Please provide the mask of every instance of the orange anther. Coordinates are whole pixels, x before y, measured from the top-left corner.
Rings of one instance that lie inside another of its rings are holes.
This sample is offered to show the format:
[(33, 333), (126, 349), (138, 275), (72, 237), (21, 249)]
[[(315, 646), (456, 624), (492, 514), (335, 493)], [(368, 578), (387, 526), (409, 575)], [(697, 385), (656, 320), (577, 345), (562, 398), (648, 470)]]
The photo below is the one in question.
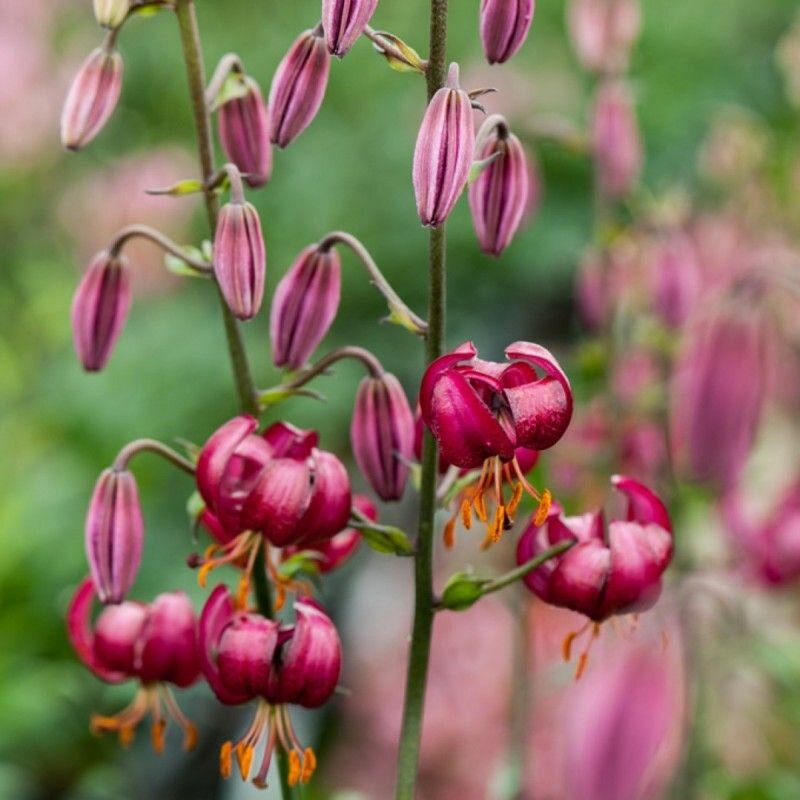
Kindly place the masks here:
[(580, 631), (575, 631), (568, 633), (562, 643), (562, 656), (564, 661), (568, 662), (571, 658), (572, 645), (575, 639), (581, 633), (583, 629)]
[(443, 532), (443, 538), (444, 544), (447, 549), (452, 549), (455, 543), (455, 538), (456, 518), (452, 516), (445, 525)]
[(589, 656), (588, 651), (581, 654), (579, 658), (575, 674), (575, 680), (578, 681), (583, 675), (587, 665)]
[(478, 492), (473, 500), (473, 506), (476, 514), (481, 522), (485, 524), (488, 520), (488, 515), (485, 504), (484, 496), (482, 492)]
[(205, 588), (207, 580), (208, 574), (215, 569), (217, 563), (210, 561), (203, 564), (199, 569), (197, 578), (200, 588)]
[(289, 767), (288, 782), (289, 786), (293, 786), (297, 784), (300, 779), (302, 772), (300, 758), (296, 750), (292, 750), (289, 754)]
[(461, 504), (460, 509), (461, 522), (468, 531), (472, 527), (472, 509), (470, 501), (468, 499), (464, 499)]
[(248, 779), (252, 763), (254, 752), (253, 746), (244, 741), (240, 741), (235, 748), (236, 759), (238, 764), (240, 773), (242, 780)]
[(231, 741), (227, 741), (221, 746), (220, 753), (220, 773), (222, 777), (226, 779), (230, 777), (232, 773), (232, 758), (233, 746)]
[(134, 738), (135, 732), (134, 726), (130, 725), (120, 725), (118, 732), (118, 739), (123, 747), (129, 747)]
[(163, 753), (165, 744), (165, 736), (166, 724), (165, 720), (156, 720), (151, 727), (151, 740), (154, 751), (159, 755)]
[(184, 730), (184, 737), (183, 746), (184, 750), (189, 751), (193, 750), (196, 747), (198, 739), (198, 734), (196, 726), (192, 724), (188, 724)]
[(534, 524), (537, 526), (541, 526), (547, 520), (552, 504), (552, 497), (551, 493), (548, 489), (544, 489), (542, 492), (538, 507), (534, 519)]
[(317, 763), (316, 756), (312, 748), (308, 747), (304, 750), (302, 761), (302, 766), (300, 779), (301, 783), (308, 783), (316, 769)]
[(517, 482), (513, 490), (512, 495), (507, 505), (507, 512), (512, 519), (520, 503), (524, 493), (524, 489), (521, 482)]
[(489, 536), (493, 544), (500, 541), (503, 530), (505, 518), (505, 508), (503, 505), (499, 505), (496, 510), (493, 521), (489, 529)]
[(246, 610), (249, 596), (249, 580), (247, 575), (242, 575), (239, 581), (236, 599), (236, 608), (239, 610)]

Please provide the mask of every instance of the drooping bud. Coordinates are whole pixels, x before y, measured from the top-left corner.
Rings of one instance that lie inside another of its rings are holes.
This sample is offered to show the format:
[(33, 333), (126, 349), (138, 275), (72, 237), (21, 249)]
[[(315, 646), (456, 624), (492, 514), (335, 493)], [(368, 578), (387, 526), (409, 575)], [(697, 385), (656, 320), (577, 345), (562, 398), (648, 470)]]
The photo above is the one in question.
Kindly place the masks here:
[(270, 325), (273, 359), (276, 366), (297, 369), (304, 365), (328, 331), (336, 315), (339, 306), (341, 286), (341, 265), (339, 256), (334, 248), (324, 249), (314, 244), (302, 251), (276, 288), (272, 304)]
[(471, 170), (475, 139), (473, 125), (471, 100), (467, 92), (459, 87), (459, 72), (457, 64), (451, 64), (446, 86), (437, 91), (429, 104), (421, 125), (416, 144), (413, 166), (413, 178), (418, 214), (423, 224), (435, 227), (441, 225), (447, 218), (465, 187)]
[(68, 149), (77, 151), (93, 140), (104, 126), (116, 108), (122, 88), (123, 62), (120, 54), (114, 50), (110, 51), (100, 47), (91, 52), (82, 65), (69, 90), (62, 113), (61, 122), (61, 143)]
[(307, 128), (318, 112), (326, 91), (330, 67), (330, 57), (320, 28), (306, 31), (299, 36), (279, 65), (272, 82), (269, 98), (271, 141), (283, 149)]
[(630, 49), (639, 33), (641, 24), (640, 0), (570, 0), (568, 8), (568, 25), (573, 47), (580, 62), (585, 69), (595, 72), (620, 73), (627, 65)]
[(130, 0), (94, 0), (94, 11), (97, 21), (101, 26), (113, 29), (119, 27), (124, 21), (128, 14), (131, 4)]
[(119, 603), (125, 598), (135, 579), (141, 562), (144, 528), (136, 483), (132, 473), (126, 470), (105, 469), (96, 484), (88, 510), (85, 527), (86, 552), (92, 578), (99, 600), (104, 603)]
[(93, 258), (77, 288), (72, 302), (71, 319), (75, 350), (85, 370), (96, 371), (103, 369), (127, 319), (131, 303), (131, 293), (129, 271), (126, 260), (121, 256), (112, 256), (105, 250)]
[(396, 377), (389, 373), (383, 373), (380, 377), (365, 377), (358, 388), (351, 428), (351, 442), (356, 461), (362, 473), (379, 497), (385, 501), (398, 500), (402, 497), (408, 476), (408, 463), (413, 459), (414, 437), (414, 418), (404, 391)]
[(503, 63), (516, 53), (523, 44), (527, 36), (533, 19), (535, 6), (534, 0), (482, 0), (480, 11), (480, 33), (485, 55), (490, 64)]
[(331, 54), (341, 57), (345, 55), (365, 29), (376, 9), (378, 0), (322, 0), (322, 20), (327, 46)]
[(637, 120), (632, 96), (625, 85), (617, 81), (606, 81), (600, 86), (595, 101), (592, 123), (592, 144), (596, 165), (598, 187), (603, 196), (610, 199), (619, 199), (629, 193), (638, 179), (642, 167), (643, 155)]
[(242, 76), (247, 93), (229, 100), (219, 108), (219, 134), (222, 147), (228, 159), (238, 167), (248, 185), (254, 188), (262, 186), (268, 182), (272, 167), (272, 154), (269, 136), (269, 121), (267, 109), (258, 84), (248, 76)]
[(258, 313), (263, 299), (266, 268), (266, 254), (260, 219), (254, 206), (243, 199), (234, 197), (220, 212), (214, 242), (214, 271), (223, 296), (232, 313), (241, 320), (248, 320)]
[(509, 245), (521, 222), (528, 204), (530, 171), (524, 150), (518, 138), (509, 132), (503, 118), (489, 117), (477, 135), (475, 161), (494, 159), (479, 175), (469, 188), (469, 199), (474, 227), (482, 250), (489, 254), (497, 256)]

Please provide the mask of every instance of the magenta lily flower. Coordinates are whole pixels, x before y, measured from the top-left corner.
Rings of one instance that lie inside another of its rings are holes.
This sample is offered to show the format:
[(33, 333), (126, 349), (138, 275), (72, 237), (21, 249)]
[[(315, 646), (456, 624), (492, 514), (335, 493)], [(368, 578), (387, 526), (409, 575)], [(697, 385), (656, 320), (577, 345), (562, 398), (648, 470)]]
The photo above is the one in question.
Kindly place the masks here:
[(272, 304), (270, 326), (273, 360), (276, 366), (298, 369), (305, 365), (318, 345), (327, 333), (337, 314), (341, 291), (341, 264), (339, 256), (334, 248), (323, 248), (313, 245), (302, 251), (276, 288)]
[(287, 627), (257, 614), (237, 610), (227, 587), (220, 585), (209, 596), (200, 618), (200, 645), (203, 673), (220, 702), (231, 706), (259, 699), (256, 715), (245, 736), (235, 743), (228, 741), (220, 748), (220, 773), (227, 778), (232, 774), (234, 755), (243, 781), (249, 778), (255, 749), (263, 738), (265, 743), (261, 765), (252, 782), (264, 788), (274, 748), (278, 745), (289, 754), (289, 784), (307, 783), (316, 768), (316, 758), (312, 749), (302, 747), (291, 723), (287, 703), (314, 709), (324, 704), (331, 696), (338, 682), (341, 669), (341, 644), (335, 627), (323, 610), (311, 599), (300, 599), (295, 602), (296, 623)]
[(71, 320), (75, 351), (85, 370), (93, 372), (102, 370), (108, 361), (127, 319), (132, 299), (128, 262), (121, 256), (112, 256), (105, 250), (93, 258), (78, 286), (72, 301)]
[(322, 23), (328, 49), (331, 54), (340, 57), (344, 56), (362, 34), (377, 8), (378, 0), (322, 0)]
[(592, 144), (595, 160), (598, 186), (603, 196), (612, 199), (620, 199), (629, 193), (637, 182), (642, 168), (643, 152), (633, 98), (626, 86), (619, 81), (607, 80), (599, 87), (595, 101), (592, 122)]
[(251, 319), (260, 309), (263, 298), (266, 269), (266, 253), (259, 215), (254, 206), (247, 202), (238, 191), (235, 197), (221, 209), (214, 242), (214, 270), (219, 286), (227, 305), (236, 317), (243, 320)]
[(77, 151), (91, 142), (101, 131), (116, 108), (121, 93), (123, 76), (123, 62), (119, 52), (101, 47), (92, 51), (82, 65), (69, 90), (61, 116), (61, 138), (63, 146), (70, 150)]
[(150, 712), (152, 720), (151, 735), (154, 748), (159, 753), (163, 751), (166, 722), (164, 711), (184, 730), (184, 747), (191, 750), (196, 744), (196, 730), (179, 709), (168, 684), (184, 688), (194, 683), (201, 673), (195, 614), (188, 596), (180, 592), (162, 593), (149, 605), (131, 601), (106, 607), (98, 618), (93, 630), (90, 625), (90, 614), (95, 593), (92, 580), (88, 578), (81, 583), (69, 606), (67, 617), (69, 639), (80, 659), (100, 680), (115, 684), (132, 678), (142, 683), (131, 704), (123, 711), (113, 717), (93, 716), (91, 725), (94, 732), (116, 732), (124, 745), (130, 742), (139, 723)]
[(127, 470), (106, 469), (100, 476), (95, 487), (87, 514), (85, 529), (86, 552), (93, 583), (99, 599), (104, 604), (122, 602), (132, 586), (140, 566), (144, 534), (144, 527), (135, 477)]
[(614, 519), (606, 526), (602, 510), (568, 518), (555, 506), (543, 523), (531, 523), (518, 542), (517, 559), (519, 564), (525, 563), (550, 547), (564, 541), (575, 542), (573, 547), (530, 573), (524, 580), (527, 586), (545, 602), (582, 613), (599, 624), (612, 615), (641, 612), (652, 607), (660, 595), (662, 575), (671, 561), (673, 550), (672, 526), (666, 507), (656, 494), (642, 484), (628, 477), (614, 476), (611, 480), (612, 486), (627, 497), (628, 507), (624, 519)]
[(351, 427), (351, 440), (354, 456), (362, 473), (379, 497), (384, 501), (399, 500), (404, 492), (408, 476), (408, 465), (413, 457), (414, 435), (414, 418), (403, 388), (395, 376), (385, 371), (381, 376), (370, 376), (363, 379), (358, 389)]
[(435, 94), (428, 106), (420, 128), (416, 144), (413, 166), (413, 181), (419, 217), (424, 225), (437, 227), (446, 220), (466, 186), (471, 168), (475, 141), (472, 114), (472, 104), (468, 93), (459, 87), (459, 66), (455, 63), (450, 66), (446, 85)]
[(531, 171), (522, 145), (518, 138), (510, 132), (504, 119), (498, 115), (487, 119), (477, 136), (475, 157), (477, 161), (496, 159), (485, 168), (471, 185), (468, 194), (474, 227), (482, 250), (491, 255), (499, 256), (511, 242), (521, 223), (528, 205)]
[(204, 585), (208, 572), (225, 563), (244, 563), (248, 565), (243, 578), (242, 591), (246, 590), (256, 551), (267, 541), (276, 547), (296, 545), (304, 548), (329, 539), (346, 527), (351, 511), (351, 489), (346, 469), (334, 454), (317, 449), (318, 437), (315, 431), (304, 431), (282, 422), (275, 423), (261, 434), (257, 434), (258, 422), (254, 417), (240, 416), (228, 422), (215, 432), (200, 452), (196, 472), (197, 484), (210, 516), (205, 521), (211, 529), (218, 524), (229, 540), (222, 546), (220, 555), (202, 560), (198, 580)]
[(796, 480), (785, 489), (768, 513), (759, 517), (748, 510), (741, 487), (726, 494), (721, 504), (722, 515), (730, 541), (741, 558), (742, 571), (749, 577), (767, 587), (780, 587), (800, 579), (800, 480)]
[(330, 57), (321, 29), (306, 31), (299, 36), (279, 65), (272, 82), (269, 98), (271, 141), (280, 148), (284, 148), (300, 135), (312, 122), (322, 103), (327, 88), (330, 66)]
[(229, 161), (235, 164), (250, 187), (255, 188), (265, 185), (270, 178), (272, 167), (272, 153), (269, 132), (269, 120), (267, 108), (258, 84), (247, 75), (243, 79), (246, 89), (244, 96), (229, 100), (220, 107), (218, 119), (219, 136), (222, 147)]
[[(488, 528), (486, 544), (498, 541), (503, 532), (513, 526), (513, 516), (525, 491), (540, 503), (536, 518), (545, 519), (551, 498), (547, 489), (540, 493), (527, 480), (516, 458), (517, 448), (541, 450), (554, 446), (564, 434), (572, 417), (573, 397), (568, 378), (553, 355), (540, 345), (518, 341), (506, 348), (507, 364), (479, 360), (473, 343), (469, 342), (433, 362), (423, 375), (419, 399), (422, 418), (436, 439), (443, 459), (450, 464), (463, 469), (482, 469), (477, 485), (471, 496), (462, 503), (461, 516), (466, 527), (471, 527), (472, 509)], [(489, 519), (484, 499), (488, 492), (495, 502), (495, 514)], [(504, 477), (514, 487), (507, 503), (503, 495)]]
[(486, 57), (490, 64), (504, 63), (520, 49), (528, 35), (533, 19), (535, 7), (535, 0), (482, 0), (480, 10), (480, 35)]

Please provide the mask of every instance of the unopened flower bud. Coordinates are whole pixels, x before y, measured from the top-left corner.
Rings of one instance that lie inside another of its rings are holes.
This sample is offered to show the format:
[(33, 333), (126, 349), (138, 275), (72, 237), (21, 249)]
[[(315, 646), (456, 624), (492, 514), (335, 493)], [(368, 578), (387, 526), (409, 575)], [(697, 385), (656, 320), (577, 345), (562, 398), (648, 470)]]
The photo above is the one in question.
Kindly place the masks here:
[(351, 428), (351, 441), (354, 454), (361, 472), (381, 499), (387, 501), (401, 499), (408, 477), (408, 463), (413, 459), (415, 426), (413, 415), (404, 391), (396, 377), (388, 372), (378, 377), (367, 377), (359, 385)]
[(418, 213), (423, 224), (435, 227), (441, 225), (449, 215), (467, 183), (472, 164), (474, 145), (474, 135), (471, 100), (468, 94), (459, 87), (458, 64), (451, 64), (446, 86), (437, 91), (427, 108), (417, 139), (413, 165), (413, 179)]
[(345, 55), (365, 29), (376, 9), (378, 0), (323, 0), (322, 7), (322, 20), (327, 46), (331, 54), (341, 57)]
[(219, 108), (219, 136), (222, 147), (228, 159), (238, 167), (248, 185), (255, 188), (266, 184), (270, 177), (272, 166), (272, 155), (269, 137), (269, 121), (267, 109), (258, 84), (251, 78), (245, 76), (246, 95), (228, 100)]
[(496, 118), (489, 118), (478, 135), (476, 146), (476, 160), (496, 159), (485, 168), (469, 188), (469, 198), (474, 226), (482, 251), (497, 256), (509, 245), (521, 222), (528, 204), (530, 172), (524, 150), (518, 138), (509, 132), (504, 123), (498, 123)]
[(120, 26), (124, 21), (128, 14), (131, 5), (130, 0), (94, 0), (94, 11), (97, 21), (101, 26), (114, 29)]
[(77, 288), (72, 302), (71, 319), (75, 349), (84, 368), (88, 371), (99, 371), (105, 366), (124, 325), (131, 305), (131, 294), (128, 264), (122, 257), (111, 255), (105, 250), (94, 257)]
[(638, 35), (641, 27), (640, 0), (570, 0), (568, 8), (568, 27), (573, 47), (580, 62), (585, 69), (595, 72), (622, 72), (626, 67), (631, 47)]
[(321, 30), (307, 30), (299, 36), (279, 65), (273, 80), (269, 97), (271, 141), (283, 149), (307, 128), (318, 112), (326, 91), (330, 67), (330, 57)]
[(643, 154), (633, 100), (629, 91), (621, 82), (607, 81), (599, 89), (595, 102), (592, 124), (592, 143), (596, 164), (598, 186), (603, 196), (610, 199), (618, 199), (629, 193), (638, 179), (642, 166)]
[(248, 202), (233, 200), (221, 209), (214, 241), (214, 271), (224, 299), (234, 315), (243, 320), (250, 319), (259, 311), (263, 298), (266, 267), (266, 254), (260, 220), (256, 209)]
[(136, 482), (129, 470), (106, 469), (100, 476), (95, 487), (86, 518), (85, 533), (86, 552), (92, 578), (99, 599), (104, 603), (118, 603), (123, 600), (133, 585), (141, 562), (144, 528)]
[(313, 245), (303, 250), (278, 285), (273, 298), (270, 323), (273, 359), (276, 366), (297, 369), (303, 366), (326, 334), (335, 318), (339, 306), (341, 286), (341, 266), (339, 257), (334, 248), (326, 249)]
[(490, 64), (505, 62), (520, 49), (528, 34), (533, 19), (535, 6), (534, 0), (482, 0), (480, 11), (480, 35), (486, 57)]
[(79, 150), (93, 140), (101, 130), (115, 109), (121, 92), (123, 73), (123, 60), (117, 51), (109, 51), (101, 47), (94, 50), (83, 63), (70, 88), (64, 106), (61, 119), (61, 139), (64, 146), (71, 150)]

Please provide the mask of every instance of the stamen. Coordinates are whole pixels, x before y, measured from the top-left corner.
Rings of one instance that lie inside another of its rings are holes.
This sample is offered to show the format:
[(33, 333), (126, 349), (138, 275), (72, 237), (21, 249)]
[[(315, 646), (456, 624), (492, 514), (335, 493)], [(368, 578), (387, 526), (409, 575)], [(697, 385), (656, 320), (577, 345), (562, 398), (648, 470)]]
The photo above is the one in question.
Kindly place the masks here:
[(505, 519), (505, 508), (503, 505), (499, 505), (496, 509), (494, 519), (489, 530), (489, 536), (494, 544), (495, 543), (499, 542), (502, 535), (503, 527)]
[(477, 516), (482, 523), (486, 524), (488, 520), (488, 516), (483, 491), (475, 496), (473, 503), (474, 510)]
[(443, 540), (446, 549), (452, 549), (455, 544), (456, 517), (454, 514), (447, 522), (444, 527), (443, 534)]
[(267, 778), (276, 740), (276, 734), (274, 725), (270, 724), (269, 733), (265, 746), (264, 753), (259, 771), (253, 780), (254, 785), (260, 788), (267, 788)]
[(317, 764), (317, 758), (312, 748), (306, 747), (303, 752), (300, 781), (304, 784), (308, 783), (316, 770)]
[(296, 750), (291, 750), (289, 753), (289, 762), (288, 785), (294, 787), (300, 779), (302, 773), (300, 759)]
[(92, 715), (90, 722), (90, 729), (94, 735), (100, 735), (104, 733), (116, 733), (122, 746), (127, 747), (132, 743), (136, 728), (147, 713), (150, 703), (150, 687), (142, 686), (136, 693), (130, 704), (118, 714), (112, 716)]
[(584, 673), (588, 663), (590, 650), (595, 640), (598, 638), (600, 630), (600, 625), (597, 623), (592, 623), (592, 632), (586, 647), (579, 657), (575, 674), (575, 680), (578, 681)]
[(254, 753), (254, 747), (245, 741), (241, 741), (236, 744), (235, 751), (236, 757), (240, 773), (242, 780), (246, 781), (249, 777), (251, 767)]
[(197, 743), (198, 734), (196, 726), (187, 719), (176, 702), (170, 688), (164, 684), (159, 686), (167, 711), (172, 718), (184, 732), (183, 748), (187, 751), (193, 750)]
[(507, 505), (507, 511), (512, 520), (520, 503), (524, 493), (523, 485), (518, 481), (514, 486), (511, 497)]
[(470, 501), (466, 498), (461, 502), (460, 512), (462, 523), (467, 531), (472, 527), (472, 510)]
[(151, 728), (151, 739), (153, 748), (156, 753), (160, 755), (164, 752), (165, 740), (166, 720), (160, 719), (153, 722)]
[[(245, 555), (252, 556), (252, 550), (260, 543), (260, 535), (247, 531), (236, 537), (229, 543), (221, 547), (215, 544), (207, 548), (198, 572), (198, 583), (201, 588), (205, 588), (208, 576), (212, 571), (223, 565), (235, 563)], [(216, 552), (222, 552), (221, 556), (214, 558)]]
[(537, 526), (542, 526), (547, 519), (552, 505), (552, 497), (551, 493), (548, 489), (544, 489), (541, 495), (538, 507), (534, 519), (534, 524)]
[(226, 779), (230, 778), (232, 771), (232, 763), (233, 745), (231, 741), (227, 741), (221, 746), (220, 753), (220, 773), (223, 778)]
[(564, 661), (567, 662), (571, 660), (572, 645), (576, 639), (583, 635), (592, 623), (588, 621), (577, 630), (569, 633), (568, 633), (562, 644), (562, 656)]

